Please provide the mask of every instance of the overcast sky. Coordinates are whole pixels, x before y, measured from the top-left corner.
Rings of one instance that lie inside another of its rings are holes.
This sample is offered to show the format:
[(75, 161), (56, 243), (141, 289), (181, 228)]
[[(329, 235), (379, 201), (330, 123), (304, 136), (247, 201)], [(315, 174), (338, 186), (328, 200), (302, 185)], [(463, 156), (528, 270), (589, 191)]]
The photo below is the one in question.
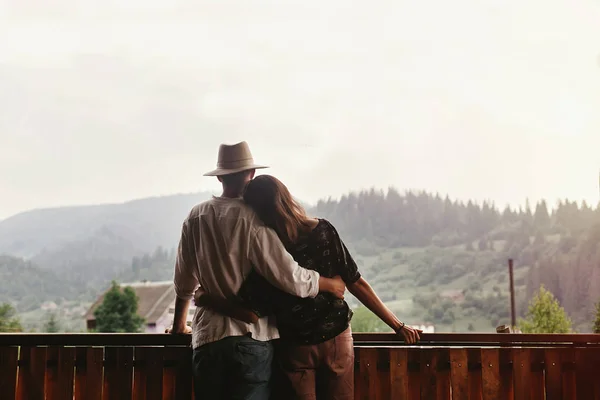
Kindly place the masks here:
[(382, 0), (378, 1), (316, 0), (103, 0), (0, 0), (0, 219), (31, 208), (66, 205), (117, 202), (148, 196), (219, 189), (216, 180), (201, 175), (215, 166), (218, 143), (248, 140), (257, 162), (269, 164), (296, 196), (307, 202), (372, 186), (423, 189), (462, 199), (494, 200), (498, 206), (545, 198), (554, 204), (557, 198), (584, 199), (595, 205), (599, 200), (600, 138), (600, 2), (596, 0), (455, 0)]

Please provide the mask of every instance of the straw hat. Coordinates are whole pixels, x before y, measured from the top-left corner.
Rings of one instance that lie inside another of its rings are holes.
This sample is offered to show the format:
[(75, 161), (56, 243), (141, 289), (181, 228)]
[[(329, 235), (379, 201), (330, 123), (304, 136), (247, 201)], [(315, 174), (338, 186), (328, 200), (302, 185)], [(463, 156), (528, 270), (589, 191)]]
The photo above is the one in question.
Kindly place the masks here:
[(248, 170), (268, 168), (267, 166), (258, 165), (254, 163), (254, 160), (249, 147), (245, 141), (232, 145), (220, 144), (218, 155), (217, 169), (204, 174), (204, 176), (220, 176), (232, 174)]

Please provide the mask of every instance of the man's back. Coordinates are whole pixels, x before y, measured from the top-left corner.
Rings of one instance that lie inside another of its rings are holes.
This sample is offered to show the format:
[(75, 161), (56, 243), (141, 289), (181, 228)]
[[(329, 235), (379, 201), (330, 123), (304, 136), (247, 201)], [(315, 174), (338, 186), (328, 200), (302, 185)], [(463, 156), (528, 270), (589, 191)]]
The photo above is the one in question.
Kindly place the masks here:
[(257, 218), (253, 211), (243, 203), (242, 199), (231, 199), (216, 197), (195, 207), (191, 212), (187, 221), (189, 225), (188, 232), (193, 235), (191, 239), (194, 243), (196, 260), (199, 272), (199, 282), (207, 294), (227, 298), (234, 296), (251, 269), (251, 264), (249, 260), (249, 244), (251, 235), (256, 233)]
[[(176, 270), (176, 275), (195, 274), (189, 279), (176, 279), (176, 290), (188, 297), (197, 288), (190, 283), (197, 281), (205, 293), (224, 299), (234, 297), (241, 285), (252, 269), (251, 254), (251, 242), (259, 229), (266, 229), (250, 208), (239, 198), (212, 197), (212, 199), (193, 208), (183, 226), (182, 237), (185, 236), (187, 247), (179, 251)], [(238, 336), (250, 333), (254, 339), (265, 341), (279, 337), (272, 317), (261, 318), (256, 324), (248, 324), (217, 313), (207, 307), (198, 307), (193, 322), (193, 348), (231, 336)]]

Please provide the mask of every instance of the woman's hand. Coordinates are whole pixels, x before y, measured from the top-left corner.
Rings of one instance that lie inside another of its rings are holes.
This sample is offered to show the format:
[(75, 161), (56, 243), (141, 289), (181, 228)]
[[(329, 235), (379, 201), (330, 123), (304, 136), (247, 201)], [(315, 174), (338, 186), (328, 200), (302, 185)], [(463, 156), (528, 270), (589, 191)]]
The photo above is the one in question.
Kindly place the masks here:
[(208, 305), (210, 301), (209, 294), (208, 296), (201, 286), (199, 287), (194, 294), (194, 303), (196, 307), (199, 307)]
[(416, 329), (406, 325), (403, 325), (401, 328), (396, 331), (396, 333), (401, 335), (404, 337), (404, 341), (408, 344), (413, 344), (417, 343), (420, 339), (420, 335), (422, 332), (422, 330)]

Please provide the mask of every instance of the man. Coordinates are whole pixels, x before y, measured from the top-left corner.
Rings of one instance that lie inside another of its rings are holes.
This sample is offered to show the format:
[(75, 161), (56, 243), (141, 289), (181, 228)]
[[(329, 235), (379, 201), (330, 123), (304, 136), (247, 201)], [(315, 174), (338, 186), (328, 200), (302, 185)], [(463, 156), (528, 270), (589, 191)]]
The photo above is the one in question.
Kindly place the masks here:
[[(291, 294), (301, 297), (314, 297), (320, 291), (328, 291), (342, 298), (345, 288), (342, 280), (322, 278), (317, 272), (301, 268), (286, 251), (277, 235), (263, 224), (241, 198), (244, 187), (253, 177), (256, 169), (266, 167), (254, 164), (252, 155), (246, 141), (233, 145), (220, 145), (217, 168), (204, 176), (216, 176), (223, 185), (223, 194), (194, 207), (183, 224), (175, 270), (174, 282), (177, 296), (172, 333), (189, 333), (186, 318), (189, 302), (198, 288), (208, 294), (224, 300), (233, 298), (244, 280), (253, 268), (273, 285)], [(248, 323), (219, 314), (210, 308), (199, 306), (195, 313), (192, 327), (193, 365), (195, 392), (198, 399), (239, 399), (268, 400), (270, 393), (269, 384), (273, 354), (271, 341), (279, 336), (273, 317), (265, 317)]]

